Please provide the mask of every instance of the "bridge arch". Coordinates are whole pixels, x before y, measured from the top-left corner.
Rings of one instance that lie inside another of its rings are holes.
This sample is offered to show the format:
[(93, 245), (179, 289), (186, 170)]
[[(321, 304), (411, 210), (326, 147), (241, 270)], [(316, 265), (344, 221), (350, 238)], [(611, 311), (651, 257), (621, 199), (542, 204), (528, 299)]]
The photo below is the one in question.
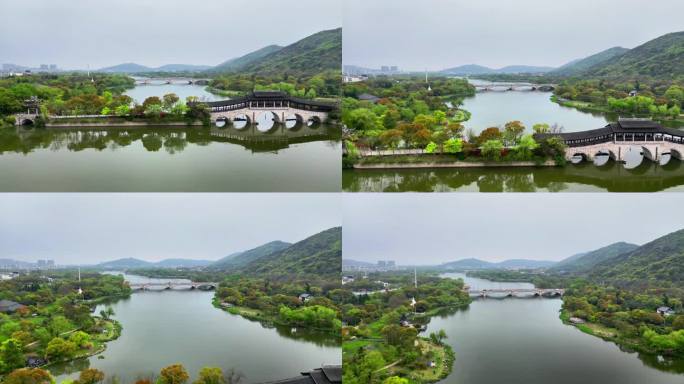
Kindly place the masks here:
[(30, 126), (35, 124), (35, 122), (33, 119), (29, 118), (22, 118), (19, 125), (24, 126)]
[(319, 116), (313, 115), (309, 117), (306, 122), (306, 125), (310, 127), (315, 127), (319, 126), (322, 122), (321, 118)]
[(655, 153), (650, 149), (646, 146), (641, 146), (643, 157), (651, 161), (655, 162), (658, 160), (657, 157), (657, 152), (658, 150), (656, 146), (656, 153)]
[(609, 149), (605, 149), (601, 148), (601, 149), (597, 150), (593, 156), (593, 161), (596, 166), (603, 166), (608, 164), (610, 160), (617, 161), (617, 157), (613, 151)]
[(230, 118), (226, 116), (218, 116), (215, 120), (214, 124), (216, 125), (214, 126), (221, 128), (226, 127), (232, 123), (232, 122)]
[(679, 160), (683, 160), (682, 152), (680, 150), (673, 148), (671, 148), (670, 151), (671, 156)]
[(280, 123), (280, 118), (276, 112), (270, 110), (266, 110), (258, 113), (255, 117), (257, 125), (257, 129), (262, 132), (267, 132), (277, 127)]
[(252, 124), (251, 118), (250, 118), (249, 114), (243, 113), (237, 113), (233, 116), (232, 123), (233, 121), (233, 126), (238, 129), (242, 129), (247, 127)]
[(570, 161), (574, 164), (580, 164), (580, 163), (592, 160), (590, 155), (583, 151), (573, 151), (572, 155), (570, 157)]

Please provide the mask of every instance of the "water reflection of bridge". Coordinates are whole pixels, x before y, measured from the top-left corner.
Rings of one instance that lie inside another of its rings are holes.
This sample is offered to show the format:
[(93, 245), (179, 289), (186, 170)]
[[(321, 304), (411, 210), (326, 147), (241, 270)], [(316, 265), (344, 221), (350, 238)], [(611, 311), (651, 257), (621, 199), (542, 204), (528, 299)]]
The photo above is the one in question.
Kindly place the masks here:
[(218, 283), (210, 282), (179, 282), (169, 281), (167, 282), (160, 282), (128, 283), (129, 287), (134, 290), (143, 291), (151, 290), (155, 288), (159, 290), (184, 289), (194, 290), (196, 289), (208, 291), (209, 290), (213, 290), (218, 287)]
[(471, 296), (475, 296), (483, 298), (492, 297), (515, 297), (519, 298), (528, 297), (561, 297), (565, 291), (564, 289), (554, 288), (547, 289), (533, 288), (526, 289), (522, 288), (517, 288), (513, 289), (489, 289), (475, 290), (471, 289), (467, 291)]

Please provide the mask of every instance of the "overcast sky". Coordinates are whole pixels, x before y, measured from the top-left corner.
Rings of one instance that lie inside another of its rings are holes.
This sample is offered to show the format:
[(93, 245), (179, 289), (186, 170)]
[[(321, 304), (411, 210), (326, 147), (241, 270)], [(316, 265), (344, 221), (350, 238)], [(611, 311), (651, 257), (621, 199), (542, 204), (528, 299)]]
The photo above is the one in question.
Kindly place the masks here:
[(343, 257), (361, 261), (394, 260), (403, 265), (435, 264), (466, 258), (475, 258), (491, 261), (520, 258), (543, 260), (559, 260), (577, 253), (589, 251), (620, 241), (642, 244), (668, 233), (684, 228), (682, 197), (677, 193), (643, 194), (470, 194), (466, 193), (422, 194), (405, 193), (401, 194), (345, 194), (343, 202)]
[(3, 16), (0, 25), (0, 62), (31, 66), (54, 63), (63, 68), (97, 68), (128, 62), (152, 66), (174, 63), (214, 65), (271, 44), (287, 45), (318, 31), (340, 27), (342, 23), (340, 0), (301, 0), (286, 2), (278, 0), (202, 0), (198, 1), (178, 0), (118, 0), (113, 2), (98, 0), (1, 0), (0, 12)]
[(295, 242), (326, 229), (341, 225), (340, 194), (279, 194), (275, 193), (255, 194), (61, 194), (27, 194), (2, 194), (0, 200), (0, 258), (11, 258), (24, 261), (34, 261), (41, 258), (55, 259), (57, 264), (92, 263), (128, 257), (156, 261), (167, 258), (218, 259), (233, 252), (246, 250), (274, 240)]
[(400, 69), (419, 70), (436, 70), (473, 63), (497, 68), (512, 64), (554, 66), (559, 66), (571, 60), (584, 57), (614, 46), (631, 48), (666, 33), (683, 30), (684, 0), (583, 0), (561, 1), (539, 0), (372, 0), (344, 0), (343, 63), (376, 68), (382, 65), (398, 65)]

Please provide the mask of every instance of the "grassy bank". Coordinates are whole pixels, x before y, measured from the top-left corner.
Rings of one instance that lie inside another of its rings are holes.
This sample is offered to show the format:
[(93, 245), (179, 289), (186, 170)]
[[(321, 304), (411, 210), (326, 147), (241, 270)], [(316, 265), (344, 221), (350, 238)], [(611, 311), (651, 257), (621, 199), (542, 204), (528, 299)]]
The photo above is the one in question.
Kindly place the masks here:
[(338, 335), (339, 330), (327, 328), (320, 328), (311, 326), (303, 327), (300, 325), (294, 325), (284, 321), (274, 314), (271, 314), (261, 310), (242, 306), (230, 305), (226, 305), (220, 302), (215, 296), (212, 300), (213, 306), (234, 315), (237, 315), (249, 320), (258, 321), (262, 323), (270, 325), (291, 326), (321, 332)]
[(574, 326), (582, 332), (617, 344), (621, 349), (633, 352), (638, 352), (651, 355), (658, 355), (663, 352), (654, 349), (647, 345), (644, 339), (640, 337), (629, 337), (624, 335), (617, 329), (608, 327), (600, 324), (588, 322), (581, 324), (575, 324), (570, 321), (570, 313), (566, 310), (561, 310), (560, 317), (564, 324)]
[[(612, 116), (616, 115), (616, 112), (610, 110), (607, 105), (598, 105), (594, 103), (563, 99), (554, 95), (550, 98), (552, 102), (554, 102), (564, 107), (573, 108), (583, 112), (592, 113), (597, 113)], [(684, 126), (684, 116), (680, 115), (679, 118), (674, 119), (657, 117), (657, 116), (644, 115), (640, 117), (653, 119), (661, 123), (665, 126), (676, 127)]]

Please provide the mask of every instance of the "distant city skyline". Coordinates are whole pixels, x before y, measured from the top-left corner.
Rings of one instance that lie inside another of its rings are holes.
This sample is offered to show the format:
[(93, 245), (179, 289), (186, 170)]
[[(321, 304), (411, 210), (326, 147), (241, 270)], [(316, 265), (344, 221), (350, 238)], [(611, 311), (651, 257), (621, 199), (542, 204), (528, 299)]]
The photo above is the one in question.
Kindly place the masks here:
[[(380, 260), (394, 260), (399, 265), (434, 265), (462, 259), (475, 258), (491, 262), (497, 262), (510, 259), (525, 259), (559, 261), (575, 254), (594, 250), (613, 243), (623, 241), (641, 245), (664, 235), (684, 228), (681, 218), (684, 209), (679, 202), (681, 198), (675, 194), (659, 194), (656, 200), (652, 194), (474, 194), (422, 194), (407, 193), (403, 194), (363, 194), (345, 195), (343, 203), (343, 258), (374, 263)], [(634, 211), (625, 207), (646, 207), (642, 210)]]
[(167, 64), (215, 65), (272, 44), (287, 45), (322, 30), (338, 28), (342, 25), (340, 0), (325, 1), (307, 0), (285, 3), (275, 0), (263, 0), (256, 2), (245, 0), (207, 0), (197, 3), (189, 3), (178, 0), (168, 0), (162, 3), (148, 0), (122, 0), (111, 6), (104, 7), (87, 0), (71, 0), (65, 3), (46, 0), (31, 0), (19, 2), (8, 2), (2, 5), (3, 14), (7, 16), (0, 27), (0, 63), (9, 63), (29, 67), (37, 67), (41, 64), (55, 64), (62, 69), (96, 69), (129, 62), (155, 67)]
[(54, 259), (57, 265), (76, 264), (94, 264), (121, 258), (137, 258), (152, 262), (173, 258), (216, 260), (235, 252), (244, 251), (274, 240), (297, 242), (326, 229), (341, 225), (339, 195), (314, 193), (222, 194), (163, 193), (159, 194), (70, 194), (5, 194), (0, 202), (0, 259), (35, 262), (39, 259)]
[(343, 45), (343, 64), (377, 68), (383, 65), (396, 65), (407, 71), (439, 70), (462, 65), (475, 64), (496, 68), (512, 65), (524, 65), (557, 67), (573, 60), (582, 58), (615, 46), (632, 48), (667, 33), (681, 31), (683, 27), (681, 17), (684, 12), (684, 2), (677, 0), (657, 0), (646, 6), (639, 0), (578, 0), (570, 2), (551, 2), (543, 0), (520, 0), (516, 1), (482, 0), (478, 1), (460, 0), (451, 1), (429, 0), (418, 2), (407, 0), (344, 0), (343, 5), (344, 12)]

